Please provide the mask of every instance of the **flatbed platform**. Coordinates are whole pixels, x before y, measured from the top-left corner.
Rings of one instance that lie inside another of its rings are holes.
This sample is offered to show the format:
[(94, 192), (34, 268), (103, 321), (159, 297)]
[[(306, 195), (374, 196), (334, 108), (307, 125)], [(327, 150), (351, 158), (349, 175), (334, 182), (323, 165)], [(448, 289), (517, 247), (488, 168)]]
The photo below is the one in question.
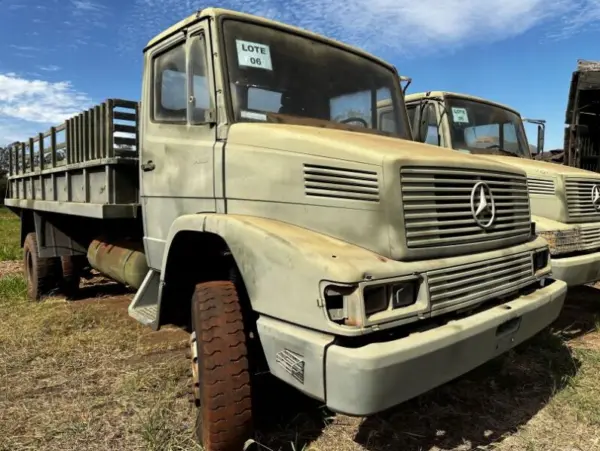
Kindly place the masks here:
[(138, 121), (138, 102), (118, 99), (110, 99), (29, 140), (12, 146), (9, 150), (9, 171), (7, 196), (5, 202), (8, 207), (30, 209), (102, 219), (117, 218), (133, 218), (139, 216)]

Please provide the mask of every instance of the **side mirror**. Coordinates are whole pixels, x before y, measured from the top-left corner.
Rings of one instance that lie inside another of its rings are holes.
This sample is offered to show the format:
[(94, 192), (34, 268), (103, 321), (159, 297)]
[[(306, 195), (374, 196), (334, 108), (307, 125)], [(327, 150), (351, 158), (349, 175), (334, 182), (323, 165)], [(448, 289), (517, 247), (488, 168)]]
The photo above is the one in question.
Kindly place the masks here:
[(526, 122), (537, 125), (537, 152), (540, 156), (543, 152), (544, 148), (544, 144), (545, 138), (544, 139), (545, 131), (545, 125), (546, 121), (539, 119), (531, 119), (523, 118), (523, 122)]
[(537, 151), (540, 155), (542, 154), (544, 150), (545, 132), (545, 128), (543, 124), (539, 124), (538, 126), (537, 143)]

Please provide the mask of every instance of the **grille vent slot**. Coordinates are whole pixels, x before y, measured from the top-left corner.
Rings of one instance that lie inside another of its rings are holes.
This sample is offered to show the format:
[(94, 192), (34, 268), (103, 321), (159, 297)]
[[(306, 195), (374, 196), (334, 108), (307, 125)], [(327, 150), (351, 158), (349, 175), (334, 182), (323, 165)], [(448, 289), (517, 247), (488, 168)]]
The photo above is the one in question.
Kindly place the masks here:
[(553, 180), (533, 177), (528, 177), (527, 180), (528, 190), (530, 194), (545, 195), (555, 195), (555, 186)]
[(584, 219), (590, 221), (600, 220), (600, 212), (596, 210), (592, 202), (592, 188), (596, 185), (600, 186), (600, 180), (591, 179), (567, 178), (565, 182), (568, 212), (570, 219)]
[(339, 199), (372, 202), (379, 202), (379, 193), (378, 176), (375, 171), (361, 170), (351, 169), (309, 164), (304, 164), (304, 175), (305, 195), (313, 197)]
[[(526, 178), (517, 174), (469, 169), (425, 167), (406, 167), (401, 169), (401, 185), (407, 246), (414, 249), (438, 246), (449, 246), (466, 245), (493, 240), (518, 237), (527, 238), (530, 234), (530, 209)], [(470, 201), (471, 192), (476, 183), (481, 181), (487, 183), (493, 193), (496, 207), (496, 219), (494, 225), (487, 230), (480, 228), (472, 217)]]

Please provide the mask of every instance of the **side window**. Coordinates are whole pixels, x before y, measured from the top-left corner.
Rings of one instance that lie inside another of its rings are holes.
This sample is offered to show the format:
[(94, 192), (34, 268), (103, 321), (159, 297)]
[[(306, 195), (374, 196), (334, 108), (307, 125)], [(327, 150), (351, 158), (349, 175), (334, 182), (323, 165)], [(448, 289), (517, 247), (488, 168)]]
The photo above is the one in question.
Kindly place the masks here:
[(197, 35), (192, 38), (190, 50), (191, 94), (194, 99), (191, 112), (192, 122), (196, 124), (205, 122), (205, 111), (211, 108), (210, 99), (210, 90), (207, 76), (206, 51), (205, 42), (202, 35)]
[(437, 146), (440, 145), (439, 137), (439, 133), (435, 109), (434, 105), (430, 103), (427, 106), (423, 114), (427, 114), (428, 123), (427, 132), (425, 143), (430, 144)]
[(154, 97), (153, 119), (159, 121), (178, 122), (186, 123), (187, 101), (186, 76), (186, 59), (184, 42), (178, 45), (158, 55), (154, 60), (153, 68), (154, 70)]
[(389, 110), (381, 113), (379, 119), (380, 123), (379, 126), (380, 130), (391, 133), (396, 133), (396, 125), (394, 119), (393, 110)]

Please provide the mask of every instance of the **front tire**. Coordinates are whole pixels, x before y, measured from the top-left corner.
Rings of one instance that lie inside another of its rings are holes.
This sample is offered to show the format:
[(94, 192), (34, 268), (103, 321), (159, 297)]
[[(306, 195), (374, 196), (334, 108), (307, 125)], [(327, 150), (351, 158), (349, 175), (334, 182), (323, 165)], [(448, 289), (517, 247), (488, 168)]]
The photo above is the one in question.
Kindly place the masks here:
[(31, 300), (38, 301), (57, 288), (58, 279), (56, 274), (58, 258), (43, 258), (39, 257), (36, 233), (32, 232), (26, 236), (23, 247), (23, 262), (25, 277), (27, 281), (27, 292), (28, 296)]
[(193, 382), (192, 393), (196, 406), (196, 437), (206, 451), (240, 451), (248, 439), (253, 438), (253, 428), (250, 375), (248, 361), (247, 341), (238, 293), (233, 283), (229, 281), (216, 281), (197, 284), (192, 299), (192, 322), (193, 332), (191, 337)]

